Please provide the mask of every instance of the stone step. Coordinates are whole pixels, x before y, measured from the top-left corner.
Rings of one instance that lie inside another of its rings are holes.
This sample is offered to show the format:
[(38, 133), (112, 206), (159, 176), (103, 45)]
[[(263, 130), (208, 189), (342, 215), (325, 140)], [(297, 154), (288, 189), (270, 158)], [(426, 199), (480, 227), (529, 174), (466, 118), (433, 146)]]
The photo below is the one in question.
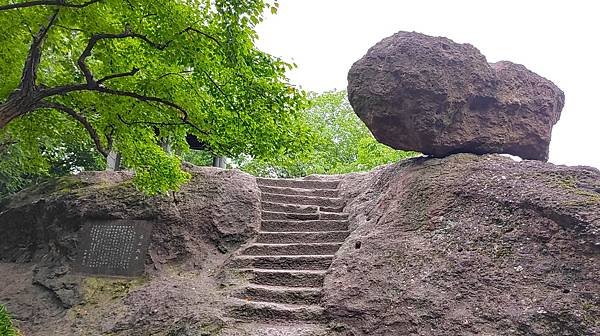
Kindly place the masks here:
[(298, 213), (309, 214), (316, 214), (320, 207), (313, 205), (305, 205), (289, 204), (266, 202), (261, 202), (261, 206), (262, 210), (266, 211), (277, 212)]
[(290, 188), (317, 189), (337, 189), (340, 181), (338, 180), (327, 180), (329, 181), (321, 180), (299, 179), (281, 179), (261, 178), (257, 178), (256, 181), (259, 186), (285, 187)]
[(312, 189), (298, 188), (282, 187), (266, 186), (264, 185), (259, 187), (262, 193), (269, 193), (287, 195), (315, 196), (322, 197), (337, 197), (339, 193), (339, 189)]
[[(328, 207), (324, 206), (320, 206), (319, 208), (319, 212), (324, 213), (343, 213), (344, 207), (345, 206)], [(347, 217), (347, 214), (346, 215)]]
[(277, 244), (286, 243), (320, 243), (343, 242), (349, 234), (349, 231), (331, 231), (309, 232), (265, 232), (263, 231), (258, 234), (257, 243), (264, 243)]
[(268, 269), (247, 268), (238, 270), (250, 278), (249, 282), (258, 285), (280, 286), (295, 287), (322, 287), (326, 270), (280, 270)]
[(315, 305), (296, 305), (279, 303), (250, 301), (231, 298), (229, 304), (229, 315), (239, 319), (253, 321), (259, 320), (264, 321), (309, 321), (313, 322), (324, 321), (323, 313), (325, 308)]
[(341, 231), (348, 230), (348, 220), (305, 220), (301, 221), (287, 220), (263, 220), (261, 224), (261, 230), (272, 232), (305, 232), (328, 231)]
[[(328, 207), (324, 206), (320, 206), (319, 208), (319, 212), (324, 213), (343, 213), (344, 207), (345, 206)], [(347, 217), (347, 214), (346, 215)]]
[(343, 207), (343, 201), (341, 198), (333, 197), (304, 196), (298, 195), (287, 195), (268, 193), (263, 192), (261, 195), (261, 199), (263, 202), (280, 203), (288, 204), (309, 205), (315, 205), (325, 207), (338, 208)]
[(348, 214), (346, 213), (321, 212), (315, 213), (296, 213), (284, 212), (266, 211), (262, 211), (261, 215), (263, 220), (321, 220), (344, 220), (348, 218)]
[(314, 304), (319, 304), (322, 296), (322, 291), (320, 288), (302, 287), (265, 286), (261, 285), (250, 285), (233, 295), (237, 298), (253, 301), (255, 301), (296, 304), (305, 304), (309, 305)]
[(344, 206), (332, 207), (327, 207), (310, 205), (287, 204), (283, 203), (261, 202), (262, 210), (274, 212), (299, 213), (310, 213), (315, 214), (319, 212), (323, 212), (342, 213)]
[(264, 244), (254, 243), (243, 251), (243, 255), (262, 255), (266, 256), (281, 255), (331, 255), (335, 254), (341, 245), (341, 243), (307, 243), (285, 244)]
[(284, 321), (276, 323), (280, 321), (263, 321), (258, 323), (252, 320), (248, 321), (244, 320), (225, 327), (219, 331), (218, 335), (221, 336), (287, 336), (291, 335), (296, 336), (323, 336), (330, 335), (329, 328), (318, 321), (295, 321), (291, 324)]
[(308, 270), (327, 270), (331, 264), (334, 255), (296, 255), (264, 256), (242, 255), (234, 258), (231, 262), (232, 267), (241, 268), (275, 269)]

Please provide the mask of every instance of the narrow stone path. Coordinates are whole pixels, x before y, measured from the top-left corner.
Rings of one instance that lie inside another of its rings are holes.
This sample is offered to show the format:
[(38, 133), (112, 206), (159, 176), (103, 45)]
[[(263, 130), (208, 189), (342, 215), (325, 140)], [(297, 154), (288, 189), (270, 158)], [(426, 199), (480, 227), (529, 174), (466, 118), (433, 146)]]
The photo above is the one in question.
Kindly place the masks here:
[(249, 275), (250, 283), (242, 290), (238, 292), (233, 300), (231, 312), (232, 317), (245, 321), (254, 322), (317, 323), (323, 321), (323, 307), (320, 305), (324, 276), (332, 261), (334, 255), (348, 235), (348, 215), (342, 212), (344, 204), (338, 196), (338, 181), (275, 179), (259, 178), (257, 181), (262, 193), (262, 219), (260, 231), (256, 241), (233, 260), (233, 266), (240, 271)]

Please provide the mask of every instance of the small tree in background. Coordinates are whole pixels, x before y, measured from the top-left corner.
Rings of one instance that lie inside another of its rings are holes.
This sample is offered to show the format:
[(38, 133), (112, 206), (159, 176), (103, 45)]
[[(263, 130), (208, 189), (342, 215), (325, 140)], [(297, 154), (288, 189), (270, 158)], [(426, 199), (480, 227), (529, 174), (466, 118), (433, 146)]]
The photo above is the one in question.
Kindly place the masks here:
[(410, 157), (418, 155), (419, 153), (395, 150), (377, 141), (364, 124), (353, 111), (347, 99), (347, 91), (331, 91), (319, 95), (313, 94), (311, 98), (311, 107), (304, 112), (311, 132), (309, 152), (300, 154), (282, 155), (265, 160), (243, 157), (236, 160), (242, 169), (256, 175), (263, 176), (294, 177), (304, 176), (312, 174), (335, 174), (353, 172), (366, 171), (383, 164), (392, 163)]

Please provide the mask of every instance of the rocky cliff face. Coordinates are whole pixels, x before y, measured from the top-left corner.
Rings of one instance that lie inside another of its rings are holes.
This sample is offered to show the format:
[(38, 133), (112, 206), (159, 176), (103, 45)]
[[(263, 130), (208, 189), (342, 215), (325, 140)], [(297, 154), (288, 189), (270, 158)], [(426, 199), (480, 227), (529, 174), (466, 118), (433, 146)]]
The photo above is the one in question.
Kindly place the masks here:
[[(131, 175), (123, 172), (105, 172), (87, 173), (47, 183), (20, 193), (0, 206), (0, 284), (0, 302), (7, 305), (22, 329), (28, 335), (96, 335), (106, 332), (127, 335), (135, 334), (140, 335), (197, 325), (207, 324), (209, 329), (222, 324), (217, 283), (213, 280), (218, 268), (231, 253), (255, 234), (260, 221), (259, 193), (254, 177), (237, 171), (188, 166), (193, 178), (180, 192), (164, 197), (147, 197), (135, 189), (130, 180)], [(79, 242), (78, 233), (84, 222), (91, 219), (141, 219), (154, 221), (154, 228), (146, 261), (146, 277), (137, 279), (107, 279), (79, 276), (71, 270)]]
[[(417, 158), (378, 168), (368, 173), (312, 178), (341, 180), (340, 195), (346, 203), (351, 232), (333, 258), (323, 282), (321, 304), (326, 310), (318, 335), (338, 336), (345, 335), (599, 335), (600, 329), (600, 172), (594, 168), (557, 166), (537, 161), (516, 162), (504, 156), (460, 154), (441, 159)], [(250, 246), (261, 218), (260, 194), (254, 178), (242, 172), (189, 167), (195, 178), (176, 196), (148, 198), (134, 190), (127, 174), (88, 174), (31, 189), (0, 205), (0, 302), (7, 305), (28, 335), (317, 335), (297, 326), (298, 321), (268, 321), (240, 326), (226, 314), (230, 291), (247, 280), (228, 277), (227, 266), (242, 246)], [(156, 222), (146, 262), (146, 276), (134, 279), (117, 279), (74, 276), (68, 266), (77, 242), (77, 232), (86, 218), (145, 218)]]
[(593, 335), (600, 332), (600, 172), (594, 168), (557, 166), (533, 161), (518, 162), (496, 155), (480, 156), (462, 154), (440, 159), (420, 158), (380, 168), (372, 173), (347, 175), (340, 186), (349, 202), (345, 210), (350, 212), (355, 229), (340, 249), (325, 279), (324, 303), (339, 333), (346, 335)]

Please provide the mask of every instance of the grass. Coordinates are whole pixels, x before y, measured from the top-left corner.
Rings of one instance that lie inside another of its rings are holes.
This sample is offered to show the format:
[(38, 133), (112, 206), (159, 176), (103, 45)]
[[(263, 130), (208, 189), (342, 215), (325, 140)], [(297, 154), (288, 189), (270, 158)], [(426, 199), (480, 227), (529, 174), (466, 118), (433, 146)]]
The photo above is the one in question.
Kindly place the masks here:
[(16, 328), (13, 324), (9, 313), (4, 305), (0, 304), (0, 336), (20, 336), (22, 335)]

